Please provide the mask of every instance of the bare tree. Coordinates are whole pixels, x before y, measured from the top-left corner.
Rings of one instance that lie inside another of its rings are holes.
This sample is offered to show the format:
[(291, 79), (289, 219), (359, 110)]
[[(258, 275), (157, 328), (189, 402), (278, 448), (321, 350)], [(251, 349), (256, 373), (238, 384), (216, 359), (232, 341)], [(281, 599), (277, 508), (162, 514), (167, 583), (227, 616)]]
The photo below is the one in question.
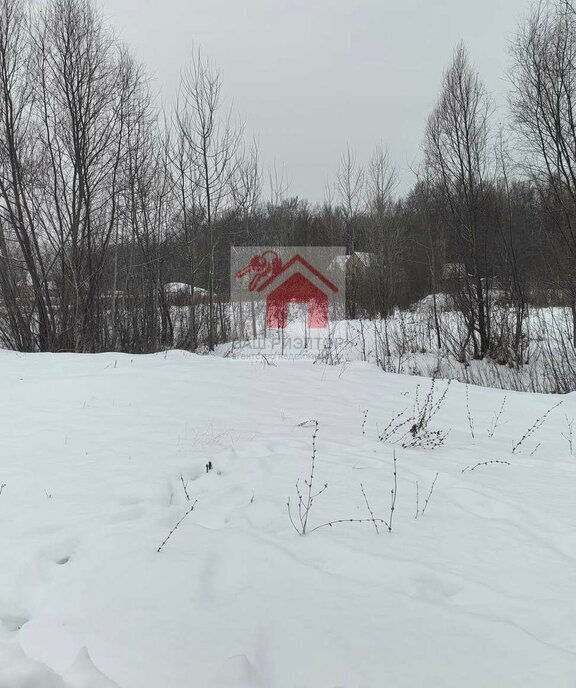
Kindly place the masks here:
[[(35, 149), (35, 105), (34, 90), (35, 72), (30, 40), (30, 22), (24, 3), (19, 0), (3, 0), (0, 4), (0, 284), (10, 328), (0, 331), (5, 343), (21, 350), (30, 351), (38, 346), (43, 350), (51, 348), (54, 335), (54, 316), (47, 283), (48, 268), (43, 253), (43, 239), (39, 231), (33, 191), (38, 185), (38, 153)], [(32, 290), (33, 300), (25, 298), (24, 284)], [(34, 316), (36, 312), (38, 319), (36, 324)]]
[(345, 243), (347, 255), (353, 254), (356, 249), (356, 228), (358, 216), (363, 198), (364, 182), (364, 171), (357, 163), (354, 155), (349, 147), (342, 156), (336, 179), (336, 186), (338, 201), (345, 223)]
[(442, 190), (446, 200), (447, 214), (446, 220), (452, 229), (454, 241), (452, 248), (463, 266), (459, 304), (467, 323), (469, 337), (473, 342), (475, 358), (481, 358), (488, 352), (490, 345), (490, 275), (487, 270), (487, 224), (483, 215), (490, 171), (489, 121), (491, 101), (478, 75), (470, 65), (465, 48), (461, 43), (456, 49), (451, 64), (444, 74), (441, 95), (427, 123), (425, 138), (426, 163), (431, 176)]
[[(439, 313), (438, 295), (442, 288), (442, 270), (445, 263), (446, 249), (446, 238), (440, 214), (437, 190), (425, 169), (423, 174), (418, 173), (418, 181), (408, 198), (409, 212), (417, 226), (417, 233), (413, 240), (415, 244), (423, 249), (424, 256), (422, 262), (426, 265), (429, 275), (432, 300), (432, 315), (437, 348), (442, 348), (442, 331)], [(412, 246), (412, 260), (418, 260), (416, 256), (417, 252)]]
[(364, 171), (357, 163), (354, 155), (348, 146), (346, 152), (342, 155), (336, 177), (336, 193), (338, 201), (338, 209), (343, 221), (343, 232), (346, 255), (352, 258), (345, 263), (346, 274), (346, 303), (348, 316), (352, 318), (357, 317), (360, 292), (359, 275), (355, 267), (354, 255), (357, 249), (359, 217), (363, 200), (364, 182)]
[(550, 276), (549, 285), (564, 289), (569, 293), (573, 325), (573, 343), (576, 345), (576, 190), (576, 13), (571, 0), (555, 0), (548, 4), (540, 4), (520, 27), (512, 48), (514, 64), (511, 77), (514, 89), (511, 99), (512, 112), (526, 153), (525, 165), (529, 175), (539, 190), (541, 199), (552, 222), (546, 224), (557, 249), (551, 256)]
[(51, 0), (42, 10), (33, 36), (37, 66), (36, 98), (38, 103), (39, 143), (45, 152), (42, 161), (45, 183), (39, 214), (39, 218), (59, 268), (59, 347), (79, 351), (94, 351), (101, 347), (103, 305), (100, 299), (106, 257), (118, 220), (118, 198), (127, 151), (127, 127), (134, 108), (134, 96), (142, 85), (142, 74), (125, 50), (106, 29), (101, 17), (87, 0)]
[(367, 260), (370, 277), (365, 283), (371, 303), (370, 313), (387, 315), (395, 304), (396, 291), (402, 278), (402, 254), (405, 249), (402, 229), (393, 212), (393, 193), (397, 183), (396, 171), (390, 160), (388, 150), (380, 144), (374, 151), (368, 163), (364, 178), (368, 235), (366, 246), (370, 251)]
[(182, 104), (180, 98), (174, 114), (172, 137), (170, 144), (171, 154), (170, 158), (174, 187), (175, 201), (184, 238), (187, 254), (187, 260), (190, 277), (190, 299), (188, 309), (188, 332), (183, 342), (193, 350), (197, 349), (198, 343), (197, 313), (196, 302), (194, 296), (197, 283), (198, 266), (197, 261), (197, 247), (198, 237), (203, 220), (203, 215), (198, 191), (200, 171), (196, 163), (194, 152), (190, 147), (187, 135), (184, 128), (185, 114), (181, 112)]
[(215, 326), (215, 256), (217, 244), (215, 229), (215, 222), (226, 203), (230, 198), (232, 182), (237, 171), (239, 146), (241, 141), (241, 129), (233, 126), (231, 110), (222, 113), (221, 75), (211, 62), (198, 51), (183, 74), (180, 92), (180, 105), (177, 115), (178, 127), (185, 143), (191, 160), (197, 172), (197, 196), (208, 238), (208, 295), (209, 303), (208, 326), (208, 345), (210, 350), (214, 349), (216, 337)]
[[(254, 233), (254, 222), (260, 202), (262, 190), (262, 176), (259, 158), (259, 150), (257, 142), (253, 141), (247, 152), (241, 157), (231, 184), (231, 190), (233, 206), (239, 226), (236, 236), (241, 243), (250, 242), (250, 238)], [(258, 335), (256, 308), (253, 297), (250, 302), (250, 313), (252, 336), (255, 340)], [(244, 317), (242, 301), (238, 304), (239, 314), (239, 326), (241, 338), (243, 337), (244, 329), (243, 321)]]

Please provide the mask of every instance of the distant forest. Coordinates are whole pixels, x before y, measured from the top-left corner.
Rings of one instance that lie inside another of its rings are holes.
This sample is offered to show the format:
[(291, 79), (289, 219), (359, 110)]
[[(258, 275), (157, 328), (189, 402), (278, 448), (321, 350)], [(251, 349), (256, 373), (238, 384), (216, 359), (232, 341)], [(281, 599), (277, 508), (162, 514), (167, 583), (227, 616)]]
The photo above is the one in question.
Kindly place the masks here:
[[(280, 178), (261, 168), (258, 147), (249, 141), (225, 103), (220, 72), (200, 51), (184, 69), (176, 104), (167, 112), (159, 111), (146, 74), (90, 0), (52, 0), (31, 6), (23, 0), (0, 0), (0, 345), (21, 351), (150, 352), (174, 346), (207, 351), (233, 336), (228, 303), (230, 246), (235, 245), (343, 245), (348, 256), (359, 256), (348, 275), (347, 306), (349, 318), (382, 319), (430, 294), (449, 294), (464, 323), (462, 347), (472, 358), (499, 357), (511, 365), (523, 364), (528, 309), (532, 306), (563, 306), (572, 316), (571, 346), (576, 343), (576, 11), (569, 1), (540, 3), (518, 27), (511, 44), (509, 110), (507, 127), (497, 125), (492, 101), (463, 44), (457, 46), (440, 80), (439, 95), (422, 132), (422, 161), (410, 192), (398, 196), (395, 171), (384, 146), (376, 147), (367, 165), (359, 166), (352, 150), (345, 150), (328, 198), (321, 205), (290, 197)], [(198, 293), (176, 295), (165, 286), (177, 282), (201, 288)], [(436, 317), (437, 298), (429, 302)]]

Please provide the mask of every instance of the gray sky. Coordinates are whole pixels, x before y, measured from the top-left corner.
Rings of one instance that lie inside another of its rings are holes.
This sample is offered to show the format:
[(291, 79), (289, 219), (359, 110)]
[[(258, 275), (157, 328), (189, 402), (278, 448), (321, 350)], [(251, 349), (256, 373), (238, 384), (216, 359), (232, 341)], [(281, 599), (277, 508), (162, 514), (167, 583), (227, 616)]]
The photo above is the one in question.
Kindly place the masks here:
[(263, 165), (283, 169), (290, 193), (316, 201), (324, 199), (327, 182), (333, 180), (340, 158), (348, 143), (361, 163), (381, 140), (387, 146), (400, 175), (400, 190), (408, 188), (414, 181), (410, 168), (418, 164), (424, 125), (439, 90), (441, 76), (456, 43), (462, 38), (499, 108), (495, 117), (505, 119), (506, 71), (509, 63), (508, 45), (519, 19), (527, 14), (531, 0), (99, 0), (106, 16), (148, 69), (155, 87), (167, 104), (173, 99), (182, 66), (188, 61), (194, 47), (200, 47), (222, 71), (224, 92), (245, 122), (247, 134), (258, 137)]

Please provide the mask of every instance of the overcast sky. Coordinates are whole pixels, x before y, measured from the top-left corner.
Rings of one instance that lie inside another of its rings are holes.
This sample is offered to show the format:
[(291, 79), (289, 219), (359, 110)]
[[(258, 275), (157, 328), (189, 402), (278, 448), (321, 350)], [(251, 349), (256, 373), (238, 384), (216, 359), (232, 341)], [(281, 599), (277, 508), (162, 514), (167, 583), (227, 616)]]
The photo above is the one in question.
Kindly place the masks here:
[(424, 124), (438, 92), (442, 74), (456, 43), (462, 38), (500, 108), (496, 116), (505, 119), (506, 72), (509, 64), (508, 45), (518, 20), (530, 10), (530, 0), (100, 0), (106, 17), (149, 70), (155, 87), (167, 104), (173, 99), (182, 66), (188, 61), (194, 46), (199, 46), (220, 67), (225, 93), (245, 122), (247, 134), (258, 137), (263, 164), (283, 170), (291, 194), (320, 202), (325, 196), (326, 185), (333, 180), (342, 153), (348, 144), (362, 162), (380, 140), (387, 146), (400, 175), (401, 191), (414, 182), (410, 169), (419, 163)]

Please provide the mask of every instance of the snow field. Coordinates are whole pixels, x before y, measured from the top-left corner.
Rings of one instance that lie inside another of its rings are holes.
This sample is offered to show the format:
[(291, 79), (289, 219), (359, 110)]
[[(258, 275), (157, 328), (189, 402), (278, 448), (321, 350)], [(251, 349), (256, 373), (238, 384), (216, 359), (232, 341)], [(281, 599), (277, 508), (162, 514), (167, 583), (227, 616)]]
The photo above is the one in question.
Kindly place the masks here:
[[(452, 383), (429, 428), (449, 433), (437, 449), (405, 448), (399, 434), (384, 443), (377, 438), (399, 412), (411, 415), (417, 391), (421, 405), (431, 385), (428, 379), (388, 374), (362, 361), (333, 366), (303, 361), (247, 361), (196, 356), (178, 351), (151, 356), (0, 353), (2, 448), (0, 472), (0, 553), (0, 688), (358, 688), (432, 686), (568, 688), (576, 682), (576, 509), (574, 505), (576, 459), (571, 453), (569, 424), (576, 412), (576, 398), (506, 392)], [(300, 537), (290, 525), (285, 504), (310, 475), (312, 428), (298, 425), (310, 419), (318, 420), (315, 486), (329, 485), (312, 506), (310, 528), (335, 519), (369, 519), (361, 483), (375, 517), (388, 519), (396, 451), (398, 482), (392, 533), (371, 523), (334, 525)], [(158, 554), (159, 545), (191, 505), (186, 496), (198, 502)], [(513, 447), (557, 402), (561, 402), (513, 453)], [(425, 513), (420, 512), (438, 473)], [(436, 399), (447, 382), (436, 382)]]

